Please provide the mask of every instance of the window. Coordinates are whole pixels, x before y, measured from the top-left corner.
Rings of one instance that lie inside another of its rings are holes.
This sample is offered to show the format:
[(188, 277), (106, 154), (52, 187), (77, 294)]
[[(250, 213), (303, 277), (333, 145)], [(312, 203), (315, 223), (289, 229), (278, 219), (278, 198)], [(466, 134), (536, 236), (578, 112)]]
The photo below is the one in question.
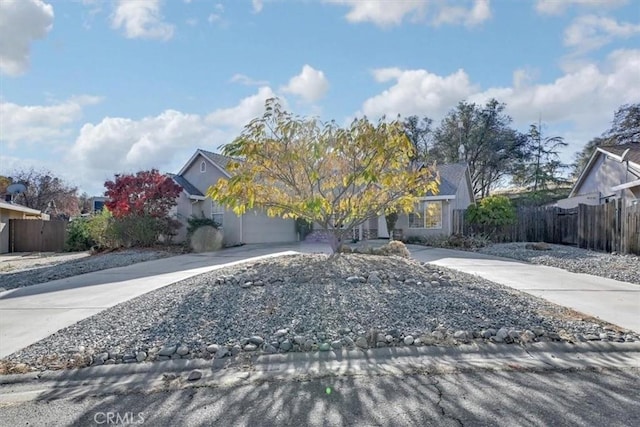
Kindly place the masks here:
[(204, 161), (202, 161), (200, 165), (200, 172), (202, 173), (206, 172), (206, 162)]
[(214, 201), (212, 199), (211, 204), (211, 219), (219, 225), (219, 229), (223, 227), (224, 212), (224, 208), (220, 205)]
[(409, 228), (440, 229), (442, 228), (442, 201), (424, 201), (417, 204), (415, 213), (409, 213)]

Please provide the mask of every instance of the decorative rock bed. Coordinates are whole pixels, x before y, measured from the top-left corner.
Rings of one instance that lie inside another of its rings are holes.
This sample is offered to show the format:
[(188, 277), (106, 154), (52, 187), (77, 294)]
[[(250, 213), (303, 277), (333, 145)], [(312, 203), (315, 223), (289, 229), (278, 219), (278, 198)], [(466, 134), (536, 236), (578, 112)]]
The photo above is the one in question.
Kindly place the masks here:
[(561, 341), (572, 342), (598, 340), (621, 342), (639, 340), (637, 334), (474, 276), (420, 264), (404, 258), (351, 254), (328, 259), (325, 254), (287, 256), (223, 269), (200, 275), (141, 296), (86, 319), (4, 359), (5, 366), (35, 369), (44, 369), (176, 359), (232, 357), (239, 354), (280, 353), (303, 351), (339, 351), (345, 349), (432, 345), (449, 346), (473, 342), (513, 343), (524, 344), (539, 341)]

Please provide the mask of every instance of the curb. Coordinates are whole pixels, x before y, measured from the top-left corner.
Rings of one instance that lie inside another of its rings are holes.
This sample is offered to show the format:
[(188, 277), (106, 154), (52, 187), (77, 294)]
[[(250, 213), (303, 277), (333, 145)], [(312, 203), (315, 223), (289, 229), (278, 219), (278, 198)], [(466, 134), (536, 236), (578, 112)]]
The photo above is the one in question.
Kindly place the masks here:
[[(401, 347), (358, 350), (258, 355), (249, 358), (235, 357), (215, 360), (185, 359), (149, 363), (100, 366), (63, 371), (49, 371), (0, 376), (0, 404), (46, 399), (70, 398), (94, 395), (146, 393), (191, 387), (224, 387), (268, 381), (302, 381), (320, 378), (345, 376), (426, 374), (435, 375), (475, 371), (525, 371), (532, 372), (601, 369), (640, 369), (640, 343), (597, 343), (572, 344), (562, 343), (536, 343), (525, 347), (502, 344), (463, 345), (456, 347)], [(193, 381), (188, 380), (188, 375), (195, 370), (199, 371)]]

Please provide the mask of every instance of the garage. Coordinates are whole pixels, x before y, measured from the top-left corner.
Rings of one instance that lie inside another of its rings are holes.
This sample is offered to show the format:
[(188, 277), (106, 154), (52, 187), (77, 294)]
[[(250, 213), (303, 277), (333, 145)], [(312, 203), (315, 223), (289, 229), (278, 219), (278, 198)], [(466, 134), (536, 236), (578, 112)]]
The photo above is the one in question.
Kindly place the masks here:
[(242, 241), (247, 244), (260, 243), (292, 242), (297, 241), (297, 234), (295, 228), (295, 221), (291, 219), (274, 218), (268, 217), (265, 213), (257, 211), (252, 211), (244, 214), (242, 218)]

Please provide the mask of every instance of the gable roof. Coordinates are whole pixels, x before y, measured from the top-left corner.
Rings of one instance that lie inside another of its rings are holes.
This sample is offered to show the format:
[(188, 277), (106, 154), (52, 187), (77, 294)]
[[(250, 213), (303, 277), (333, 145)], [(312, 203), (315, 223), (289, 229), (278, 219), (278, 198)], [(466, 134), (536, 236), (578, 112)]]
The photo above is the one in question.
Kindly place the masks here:
[(461, 163), (441, 164), (435, 166), (440, 176), (440, 186), (438, 195), (442, 196), (447, 195), (455, 195), (461, 182), (464, 178), (467, 170), (467, 164), (463, 162)]
[(212, 152), (200, 149), (198, 150), (211, 160), (226, 170), (227, 166), (230, 162), (234, 160), (233, 158), (227, 156)]
[(180, 170), (177, 175), (183, 175), (187, 170), (193, 163), (199, 155), (203, 157), (209, 161), (213, 165), (219, 169), (222, 173), (228, 177), (230, 177), (230, 175), (226, 168), (229, 163), (234, 160), (233, 158), (201, 149), (197, 149), (196, 151), (183, 167)]
[[(440, 178), (439, 192), (435, 196), (431, 191), (425, 196), (430, 197), (447, 198), (447, 196), (454, 196), (449, 198), (454, 198), (463, 180), (465, 181), (465, 184), (469, 185), (469, 193), (473, 199), (473, 192), (469, 182), (465, 179), (468, 174), (469, 176), (468, 165), (464, 162), (460, 162), (458, 163), (436, 164), (436, 170)], [(422, 168), (426, 165), (422, 164)]]
[(640, 143), (629, 143), (629, 144), (610, 146), (601, 146), (596, 148), (584, 169), (576, 181), (568, 197), (574, 197), (576, 193), (588, 175), (594, 164), (596, 159), (602, 154), (613, 158), (621, 162), (623, 161), (627, 161), (640, 171)]
[(183, 176), (179, 175), (171, 174), (167, 175), (174, 180), (178, 185), (180, 185), (187, 194), (189, 196), (201, 197), (204, 198), (204, 194), (203, 194), (192, 184)]

